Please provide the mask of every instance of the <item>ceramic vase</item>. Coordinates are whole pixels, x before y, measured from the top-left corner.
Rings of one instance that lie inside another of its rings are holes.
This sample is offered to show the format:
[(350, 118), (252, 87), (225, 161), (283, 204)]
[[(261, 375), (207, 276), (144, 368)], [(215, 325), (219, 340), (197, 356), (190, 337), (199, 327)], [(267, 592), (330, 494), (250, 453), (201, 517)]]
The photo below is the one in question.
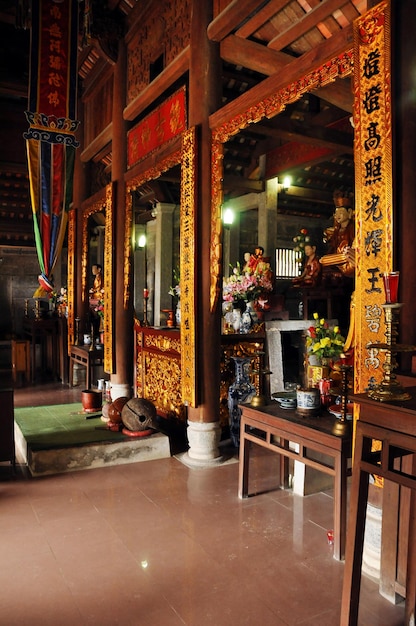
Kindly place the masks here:
[(230, 385), (228, 393), (228, 404), (230, 419), (230, 435), (234, 446), (239, 448), (240, 438), (240, 430), (241, 410), (238, 405), (242, 403), (251, 401), (256, 392), (256, 388), (251, 382), (249, 372), (250, 359), (243, 357), (232, 357), (235, 363), (235, 381)]
[(242, 314), (240, 332), (244, 334), (248, 334), (252, 329), (254, 325), (258, 320), (258, 316), (254, 306), (254, 301), (247, 301), (245, 310)]
[(242, 314), (240, 309), (236, 307), (233, 307), (232, 316), (232, 322), (231, 322), (233, 329), (236, 333), (240, 332)]

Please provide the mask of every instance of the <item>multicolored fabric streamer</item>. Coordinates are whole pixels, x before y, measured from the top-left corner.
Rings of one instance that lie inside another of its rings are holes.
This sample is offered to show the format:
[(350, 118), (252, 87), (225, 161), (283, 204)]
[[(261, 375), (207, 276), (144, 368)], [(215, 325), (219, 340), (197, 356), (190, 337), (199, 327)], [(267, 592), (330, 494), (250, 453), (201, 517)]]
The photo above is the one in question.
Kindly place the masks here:
[(29, 107), (26, 116), (30, 126), (24, 136), (26, 140), (31, 198), (36, 246), (40, 269), (39, 286), (33, 297), (39, 297), (53, 290), (52, 272), (61, 252), (67, 226), (68, 212), (72, 197), (75, 150), (78, 145), (74, 135), (79, 123), (75, 120), (76, 110), (77, 48), (78, 26), (78, 0), (38, 0), (33, 2), (32, 17)]

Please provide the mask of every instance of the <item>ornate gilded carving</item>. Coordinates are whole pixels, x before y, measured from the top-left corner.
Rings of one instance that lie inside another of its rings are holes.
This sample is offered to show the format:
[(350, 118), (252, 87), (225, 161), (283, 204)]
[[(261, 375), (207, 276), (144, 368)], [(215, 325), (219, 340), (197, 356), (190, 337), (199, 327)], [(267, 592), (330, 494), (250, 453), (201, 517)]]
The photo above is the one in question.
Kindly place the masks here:
[(184, 406), (182, 401), (180, 380), (181, 376), (180, 362), (179, 358), (175, 359), (170, 355), (156, 354), (144, 352), (144, 366), (145, 370), (144, 381), (144, 397), (154, 402), (158, 412), (163, 414), (167, 417), (175, 417), (180, 419), (184, 419)]
[(135, 319), (136, 369), (136, 387), (135, 391), (138, 397), (143, 397), (154, 402), (159, 414), (165, 417), (172, 417), (185, 420), (185, 406), (182, 399), (181, 386), (181, 370), (180, 339), (178, 331), (165, 331), (157, 329), (141, 327), (139, 321)]
[(181, 201), (180, 214), (181, 218), (180, 231), (180, 270), (181, 304), (181, 359), (182, 381), (182, 401), (192, 407), (196, 407), (196, 390), (197, 386), (196, 367), (196, 344), (195, 329), (196, 307), (195, 299), (196, 281), (196, 253), (195, 248), (196, 240), (195, 207), (196, 167), (197, 160), (196, 147), (196, 132), (194, 127), (183, 134), (182, 150)]
[(87, 289), (88, 247), (88, 220), (91, 215), (100, 211), (105, 211), (105, 231), (104, 254), (104, 370), (108, 373), (113, 373), (113, 354), (112, 349), (113, 321), (112, 317), (113, 313), (113, 309), (112, 305), (113, 301), (112, 283), (113, 269), (113, 212), (112, 208), (113, 188), (114, 183), (105, 186), (107, 187), (91, 201), (87, 201), (83, 204), (82, 217), (82, 251), (81, 270), (82, 292), (82, 301), (85, 302), (88, 296)]
[(165, 335), (145, 335), (144, 340), (144, 347), (149, 348), (155, 348), (161, 352), (174, 351), (179, 355), (181, 350), (181, 344), (180, 339), (175, 338)]
[(346, 77), (352, 73), (353, 65), (353, 51), (349, 50), (308, 73), (303, 77), (268, 97), (264, 100), (252, 106), (246, 111), (229, 120), (217, 128), (213, 129), (212, 138), (212, 175), (211, 242), (210, 258), (211, 262), (211, 277), (210, 300), (211, 310), (213, 311), (217, 305), (221, 289), (221, 264), (222, 252), (221, 248), (222, 234), (221, 209), (223, 199), (222, 190), (223, 168), (223, 145), (231, 137), (250, 124), (255, 123), (266, 117), (270, 118), (281, 112), (286, 105), (296, 101), (306, 92), (332, 82), (337, 78)]
[(391, 104), (390, 8), (389, 2), (381, 2), (354, 23), (354, 57), (357, 70), (354, 74), (354, 115), (355, 137), (356, 205), (356, 260), (357, 264), (355, 298), (355, 318), (354, 387), (356, 392), (362, 392), (382, 381), (384, 356), (377, 348), (366, 348), (367, 344), (383, 343), (385, 329), (382, 305), (385, 301), (382, 277), (383, 272), (392, 271), (393, 253), (392, 249), (393, 235)]

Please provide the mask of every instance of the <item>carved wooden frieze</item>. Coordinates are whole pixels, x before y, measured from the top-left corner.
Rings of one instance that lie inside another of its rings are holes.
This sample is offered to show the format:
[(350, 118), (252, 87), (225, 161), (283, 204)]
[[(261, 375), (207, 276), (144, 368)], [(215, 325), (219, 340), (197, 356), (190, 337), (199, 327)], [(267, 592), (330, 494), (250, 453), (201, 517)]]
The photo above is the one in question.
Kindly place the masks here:
[(162, 57), (162, 69), (168, 67), (173, 61), (190, 43), (191, 17), (191, 0), (165, 0), (153, 4), (151, 8), (139, 21), (134, 24), (134, 35), (127, 37), (127, 93), (126, 104), (130, 104), (152, 80), (151, 69), (156, 60)]

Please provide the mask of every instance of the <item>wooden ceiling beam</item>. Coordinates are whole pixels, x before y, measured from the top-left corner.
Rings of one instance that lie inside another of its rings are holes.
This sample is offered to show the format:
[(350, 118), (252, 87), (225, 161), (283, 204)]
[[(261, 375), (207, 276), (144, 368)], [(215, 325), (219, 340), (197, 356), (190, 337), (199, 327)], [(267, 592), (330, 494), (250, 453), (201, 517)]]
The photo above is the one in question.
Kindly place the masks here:
[(351, 114), (353, 109), (353, 95), (351, 85), (351, 81), (348, 79), (341, 79), (312, 91), (310, 92), (329, 103)]
[(343, 132), (318, 126), (314, 126), (305, 128), (297, 124), (286, 118), (281, 118), (276, 126), (270, 127), (261, 123), (246, 128), (244, 132), (249, 134), (252, 129), (256, 133), (261, 133), (271, 138), (287, 141), (293, 141), (329, 148), (335, 150), (343, 149), (342, 150), (352, 154), (353, 150), (353, 137)]
[(238, 29), (235, 34), (239, 37), (246, 38), (250, 36), (265, 24), (269, 20), (288, 4), (293, 0), (271, 0), (267, 5), (260, 10), (252, 17), (245, 22), (245, 24)]
[(293, 25), (275, 37), (268, 43), (268, 47), (275, 50), (281, 50), (301, 37), (313, 28), (315, 28), (318, 23), (326, 19), (343, 6), (348, 3), (349, 0), (321, 0), (323, 1), (319, 4)]
[(208, 26), (207, 33), (210, 40), (217, 42), (221, 41), (234, 30), (240, 26), (245, 20), (268, 4), (268, 0), (232, 0), (228, 5)]
[(283, 53), (272, 51), (260, 44), (239, 38), (234, 35), (229, 35), (220, 43), (220, 54), (222, 59), (227, 62), (238, 66), (242, 66), (265, 75), (269, 76), (281, 70), (282, 68), (293, 60), (291, 56)]
[(353, 44), (353, 33), (352, 24), (339, 33), (337, 37), (330, 38), (285, 66), (284, 72), (277, 72), (265, 79), (247, 93), (243, 94), (211, 115), (209, 121), (210, 127), (214, 129), (226, 123), (243, 112), (257, 105), (271, 95), (281, 90), (302, 77), (305, 73), (305, 68), (317, 67), (351, 48)]
[(224, 179), (224, 187), (228, 189), (237, 189), (243, 192), (254, 192), (259, 193), (264, 191), (265, 187), (265, 181), (248, 179), (248, 178), (225, 174)]

